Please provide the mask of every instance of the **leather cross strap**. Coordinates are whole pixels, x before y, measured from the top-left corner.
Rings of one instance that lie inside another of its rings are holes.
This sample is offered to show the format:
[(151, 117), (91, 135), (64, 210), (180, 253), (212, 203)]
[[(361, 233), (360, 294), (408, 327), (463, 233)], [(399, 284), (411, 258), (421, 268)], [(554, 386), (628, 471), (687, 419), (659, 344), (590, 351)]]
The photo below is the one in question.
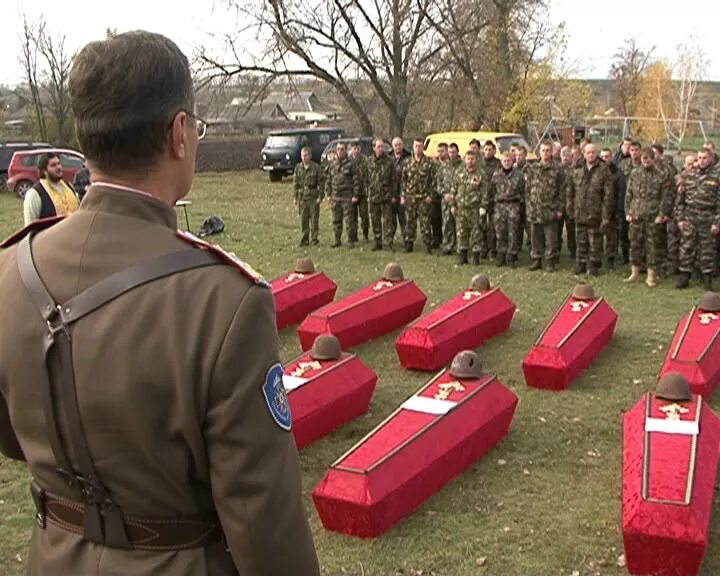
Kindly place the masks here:
[[(86, 539), (111, 547), (128, 549), (136, 547), (128, 536), (129, 525), (95, 470), (80, 416), (73, 366), (71, 324), (133, 289), (158, 279), (188, 270), (223, 263), (211, 252), (194, 249), (186, 249), (158, 257), (121, 271), (99, 282), (62, 304), (57, 304), (39, 275), (32, 256), (32, 234), (28, 234), (18, 245), (17, 260), (20, 276), (33, 302), (48, 326), (48, 332), (43, 344), (43, 352), (48, 375), (44, 392), (44, 412), (52, 451), (58, 467), (57, 471), (82, 500), (82, 533)], [(69, 447), (77, 463), (78, 471), (72, 466), (58, 426), (58, 413), (63, 414), (68, 427)], [(197, 521), (179, 520), (167, 522), (155, 521), (159, 525), (171, 526), (191, 522), (191, 528), (197, 530)], [(45, 510), (38, 510), (38, 523), (44, 527)], [(33, 496), (37, 503), (45, 500), (45, 494), (36, 495), (34, 488)], [(175, 535), (183, 533), (182, 529), (171, 531)], [(157, 535), (164, 542), (174, 540)], [(175, 542), (180, 547), (186, 546), (186, 542)], [(77, 506), (64, 509), (77, 511)]]

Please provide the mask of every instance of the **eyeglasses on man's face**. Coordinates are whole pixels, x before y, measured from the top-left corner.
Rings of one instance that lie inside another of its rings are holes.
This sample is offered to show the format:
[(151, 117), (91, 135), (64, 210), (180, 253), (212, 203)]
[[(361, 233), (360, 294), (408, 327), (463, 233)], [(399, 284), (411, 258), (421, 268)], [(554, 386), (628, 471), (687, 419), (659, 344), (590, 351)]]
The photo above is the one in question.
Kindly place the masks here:
[(208, 123), (203, 119), (191, 112), (184, 110), (187, 115), (195, 121), (198, 139), (201, 140), (205, 137), (207, 130)]

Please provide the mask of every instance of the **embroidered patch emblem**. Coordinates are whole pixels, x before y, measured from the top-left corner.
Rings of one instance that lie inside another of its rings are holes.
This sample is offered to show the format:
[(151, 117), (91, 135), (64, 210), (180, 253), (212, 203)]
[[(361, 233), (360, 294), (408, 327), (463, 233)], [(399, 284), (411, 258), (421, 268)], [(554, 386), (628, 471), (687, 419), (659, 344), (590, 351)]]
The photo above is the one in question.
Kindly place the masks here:
[(263, 393), (271, 415), (273, 419), (279, 427), (290, 432), (292, 420), (289, 403), (283, 381), (283, 370), (280, 363), (275, 363), (268, 371), (263, 387)]

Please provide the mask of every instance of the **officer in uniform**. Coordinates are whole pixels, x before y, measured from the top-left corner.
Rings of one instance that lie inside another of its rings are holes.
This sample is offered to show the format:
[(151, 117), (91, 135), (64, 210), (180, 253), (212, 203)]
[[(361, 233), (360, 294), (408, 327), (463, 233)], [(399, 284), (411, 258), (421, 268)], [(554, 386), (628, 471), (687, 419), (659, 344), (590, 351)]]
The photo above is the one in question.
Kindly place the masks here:
[[(368, 205), (368, 162), (361, 152), (360, 142), (356, 140), (351, 143), (350, 152), (350, 158), (355, 161), (359, 179), (359, 191), (358, 200), (355, 206), (355, 221), (362, 225), (363, 238), (366, 243), (369, 238), (369, 229), (370, 225)], [(354, 240), (358, 240), (357, 236)]]
[(319, 227), (320, 205), (323, 199), (324, 181), (324, 173), (319, 164), (312, 160), (312, 149), (304, 146), (301, 151), (301, 162), (296, 166), (294, 174), (294, 198), (295, 206), (298, 207), (301, 223), (301, 237), (300, 246), (317, 245), (319, 241)]
[(152, 574), (171, 576), (286, 575), (319, 576), (319, 567), (302, 500), (300, 468), (283, 384), (272, 296), (265, 281), (238, 259), (177, 229), (174, 203), (190, 191), (199, 139), (204, 135), (204, 123), (194, 113), (194, 91), (188, 61), (175, 44), (163, 36), (137, 30), (89, 44), (74, 58), (68, 83), (78, 140), (94, 176), (80, 209), (69, 217), (36, 222), (5, 242), (0, 257), (0, 450), (8, 457), (28, 462), (37, 517), (27, 561), (30, 576)]
[(327, 172), (326, 186), (327, 190), (326, 194), (331, 200), (335, 241), (332, 248), (340, 247), (344, 220), (349, 248), (353, 248), (357, 239), (357, 213), (355, 207), (359, 199), (361, 181), (355, 161), (348, 157), (346, 147), (342, 141), (336, 145), (336, 157), (331, 163)]
[(464, 168), (457, 171), (453, 184), (452, 204), (451, 211), (456, 220), (457, 231), (458, 261), (460, 265), (468, 265), (468, 251), (472, 251), (472, 261), (474, 265), (479, 265), (483, 241), (481, 221), (487, 215), (487, 199), (489, 184), (484, 181), (484, 173), (477, 164), (477, 153), (471, 149), (466, 152), (464, 159)]

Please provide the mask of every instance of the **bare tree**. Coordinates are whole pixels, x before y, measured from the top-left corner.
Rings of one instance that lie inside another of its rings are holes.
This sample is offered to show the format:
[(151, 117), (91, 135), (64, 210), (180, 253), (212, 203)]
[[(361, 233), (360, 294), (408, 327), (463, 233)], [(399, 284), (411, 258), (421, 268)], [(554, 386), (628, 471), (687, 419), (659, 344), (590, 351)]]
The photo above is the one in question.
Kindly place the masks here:
[(642, 87), (642, 76), (649, 63), (654, 47), (647, 51), (642, 50), (637, 44), (636, 39), (630, 38), (619, 48), (614, 57), (614, 61), (610, 70), (610, 77), (613, 81), (617, 100), (623, 116), (636, 116), (636, 106)]
[(40, 33), (37, 40), (38, 48), (46, 63), (45, 81), (48, 98), (48, 108), (56, 124), (58, 142), (63, 143), (69, 142), (71, 138), (66, 129), (69, 124), (71, 110), (68, 80), (72, 58), (65, 49), (65, 35), (55, 39), (48, 33), (44, 23), (40, 27)]
[(48, 139), (47, 127), (45, 119), (43, 106), (40, 94), (40, 89), (38, 69), (38, 63), (39, 47), (38, 40), (44, 25), (42, 18), (38, 23), (29, 23), (25, 15), (23, 17), (23, 28), (20, 34), (21, 48), (21, 52), (20, 61), (23, 66), (25, 73), (25, 79), (28, 85), (31, 96), (36, 124), (38, 128), (40, 139), (44, 141)]
[(259, 43), (268, 47), (262, 55), (255, 57), (242, 47), (238, 38), (228, 38), (230, 56), (229, 63), (202, 53), (201, 58), (209, 70), (226, 76), (249, 72), (267, 74), (276, 77), (308, 77), (318, 79), (332, 86), (342, 97), (359, 122), (362, 132), (371, 136), (374, 131), (370, 110), (374, 101), (380, 103), (388, 119), (388, 131), (394, 135), (402, 135), (411, 109), (428, 78), (440, 73), (440, 69), (429, 65), (442, 48), (426, 16), (431, 0), (252, 0), (248, 2), (228, 1), (250, 25), (244, 32), (251, 31), (258, 35)]

